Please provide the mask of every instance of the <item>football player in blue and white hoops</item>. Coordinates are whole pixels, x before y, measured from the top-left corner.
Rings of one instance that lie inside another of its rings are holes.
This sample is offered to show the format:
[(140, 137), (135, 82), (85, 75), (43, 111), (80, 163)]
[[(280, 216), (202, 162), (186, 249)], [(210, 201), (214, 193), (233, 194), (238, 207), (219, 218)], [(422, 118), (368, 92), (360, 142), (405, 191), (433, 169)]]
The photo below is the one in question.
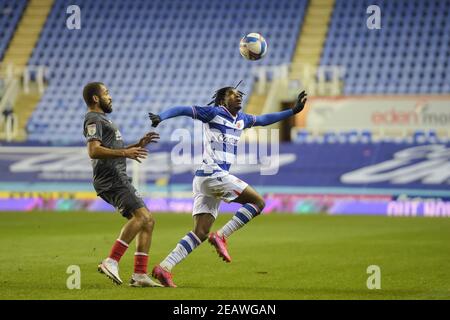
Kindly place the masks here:
[[(238, 91), (236, 87), (225, 87), (216, 91), (212, 102), (207, 106), (183, 106), (173, 107), (159, 114), (148, 113), (153, 127), (156, 127), (160, 122), (178, 116), (186, 116), (203, 121), (203, 163), (196, 172), (193, 182), (194, 204), (193, 209), (194, 229), (181, 239), (175, 248), (160, 264), (155, 266), (152, 273), (165, 287), (176, 287), (172, 279), (171, 270), (206, 239), (215, 247), (220, 257), (227, 262), (232, 262), (227, 249), (227, 238), (234, 232), (242, 227), (252, 219), (261, 213), (265, 205), (263, 197), (259, 194), (248, 184), (229, 173), (230, 166), (235, 161), (237, 152), (237, 145), (243, 130), (255, 126), (265, 126), (281, 121), (302, 111), (307, 100), (305, 90), (300, 93), (293, 108), (279, 112), (256, 116), (240, 112), (243, 93)], [(211, 228), (218, 214), (218, 210), (221, 200), (243, 204), (230, 221), (229, 220), (219, 231), (210, 233)]]

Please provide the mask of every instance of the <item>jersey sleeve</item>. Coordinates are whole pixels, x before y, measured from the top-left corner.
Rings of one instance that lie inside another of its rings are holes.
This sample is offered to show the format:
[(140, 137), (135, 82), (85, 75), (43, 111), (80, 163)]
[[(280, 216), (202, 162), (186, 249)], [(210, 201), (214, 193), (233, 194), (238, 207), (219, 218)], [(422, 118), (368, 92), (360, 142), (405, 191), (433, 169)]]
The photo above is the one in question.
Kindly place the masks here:
[(210, 121), (216, 116), (218, 111), (216, 107), (207, 107), (193, 106), (192, 108), (194, 115), (193, 119), (197, 119), (205, 123)]
[(87, 142), (97, 140), (101, 142), (102, 140), (102, 125), (100, 121), (96, 121), (92, 120), (85, 123), (84, 134), (85, 137)]
[(272, 113), (260, 115), (255, 117), (255, 121), (254, 126), (266, 126), (283, 120), (289, 117), (293, 116), (293, 111), (292, 109), (288, 109), (283, 111), (279, 112)]
[(250, 128), (255, 124), (256, 118), (254, 115), (247, 114), (243, 113), (244, 127), (244, 129)]

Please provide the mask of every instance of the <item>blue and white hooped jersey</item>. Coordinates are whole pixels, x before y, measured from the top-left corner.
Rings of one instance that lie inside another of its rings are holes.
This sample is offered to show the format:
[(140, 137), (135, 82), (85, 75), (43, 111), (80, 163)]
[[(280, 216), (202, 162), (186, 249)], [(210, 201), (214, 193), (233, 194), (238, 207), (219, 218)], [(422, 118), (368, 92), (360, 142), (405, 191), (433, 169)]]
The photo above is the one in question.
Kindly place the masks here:
[(231, 164), (235, 162), (237, 155), (237, 147), (242, 131), (253, 126), (256, 120), (255, 116), (240, 112), (234, 117), (226, 108), (221, 106), (207, 107), (203, 107), (193, 106), (194, 119), (202, 120), (203, 124), (203, 164), (200, 169), (206, 174), (218, 171), (229, 171)]

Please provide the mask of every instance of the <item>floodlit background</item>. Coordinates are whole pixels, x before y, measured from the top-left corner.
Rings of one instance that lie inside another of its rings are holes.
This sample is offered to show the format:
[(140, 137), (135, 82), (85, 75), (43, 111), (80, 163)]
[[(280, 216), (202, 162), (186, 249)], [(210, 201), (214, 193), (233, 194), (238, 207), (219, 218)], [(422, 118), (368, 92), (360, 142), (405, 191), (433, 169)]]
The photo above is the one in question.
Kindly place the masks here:
[[(240, 91), (245, 92), (244, 112), (257, 115), (291, 108), (299, 91), (306, 90), (309, 97), (306, 109), (295, 117), (271, 126), (276, 134), (257, 128), (249, 129), (241, 139), (245, 152), (240, 155), (256, 161), (234, 166), (231, 172), (255, 187), (266, 199), (265, 217), (259, 218), (241, 234), (250, 238), (274, 233), (266, 246), (275, 255), (267, 261), (257, 256), (258, 243), (236, 236), (244, 251), (263, 266), (246, 285), (253, 287), (273, 261), (285, 261), (279, 269), (290, 270), (296, 280), (295, 265), (301, 269), (302, 279), (311, 283), (290, 284), (265, 298), (347, 298), (346, 286), (357, 277), (352, 272), (340, 279), (346, 283), (328, 287), (325, 280), (307, 278), (315, 269), (326, 266), (337, 272), (349, 269), (359, 273), (360, 281), (349, 289), (353, 298), (367, 297), (366, 268), (372, 264), (384, 265), (393, 281), (385, 285), (393, 290), (389, 296), (371, 296), (377, 298), (424, 298), (449, 297), (449, 279), (442, 267), (448, 266), (450, 199), (450, 0), (221, 0), (136, 0), (132, 1), (50, 0), (0, 0), (0, 212), (0, 232), (27, 253), (31, 246), (13, 237), (34, 234), (38, 225), (63, 239), (77, 230), (90, 231), (82, 226), (82, 220), (105, 219), (118, 225), (121, 219), (117, 214), (94, 216), (90, 212), (115, 212), (112, 207), (96, 196), (91, 183), (92, 170), (86, 150), (82, 127), (86, 108), (82, 96), (83, 85), (91, 81), (103, 81), (108, 87), (115, 106), (111, 118), (119, 127), (126, 143), (134, 143), (148, 130), (160, 132), (161, 143), (151, 146), (149, 158), (141, 164), (128, 162), (129, 174), (144, 197), (151, 212), (162, 213), (155, 237), (155, 252), (163, 256), (190, 226), (190, 216), (172, 213), (190, 213), (192, 209), (192, 178), (201, 153), (201, 125), (186, 117), (171, 119), (152, 130), (147, 114), (160, 112), (171, 106), (206, 105), (217, 88), (236, 85), (241, 79)], [(239, 53), (239, 40), (249, 32), (259, 32), (268, 42), (268, 54), (260, 61), (247, 61)], [(179, 129), (187, 130), (192, 153), (187, 162), (174, 164), (171, 152), (181, 137)], [(73, 263), (92, 267), (103, 252), (99, 248), (90, 256), (75, 248), (69, 257), (93, 257), (82, 262), (67, 258), (61, 265)], [(276, 174), (260, 174), (264, 160), (278, 162)], [(26, 285), (18, 279), (19, 286), (9, 292), (26, 297)], [(119, 230), (119, 226), (109, 229), (96, 229), (103, 237)], [(223, 203), (222, 212), (234, 212), (239, 206)], [(50, 227), (62, 213), (67, 213), (59, 226)], [(280, 250), (296, 242), (296, 253)], [(268, 143), (272, 145), (266, 157), (259, 150)], [(9, 260), (7, 242), (0, 242), (6, 251), (2, 259)], [(164, 224), (169, 222), (179, 226), (176, 233)], [(31, 211), (32, 222), (25, 219), (22, 211)], [(69, 229), (71, 218), (79, 229)], [(408, 270), (400, 279), (395, 277), (402, 270)], [(242, 297), (252, 298), (244, 287)], [(61, 272), (61, 287), (65, 278), (64, 267)], [(369, 216), (410, 217), (397, 219)], [(351, 250), (354, 255), (341, 261)], [(196, 286), (202, 279), (191, 278)], [(47, 297), (45, 291), (34, 296)], [(242, 263), (250, 262), (241, 254)], [(336, 250), (323, 250), (334, 245)]]

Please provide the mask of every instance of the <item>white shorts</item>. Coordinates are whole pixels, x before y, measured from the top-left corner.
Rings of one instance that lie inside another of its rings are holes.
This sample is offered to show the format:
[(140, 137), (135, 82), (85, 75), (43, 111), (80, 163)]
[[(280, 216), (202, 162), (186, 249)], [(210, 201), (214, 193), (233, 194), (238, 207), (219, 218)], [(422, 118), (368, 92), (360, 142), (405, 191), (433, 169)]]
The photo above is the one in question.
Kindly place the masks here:
[(231, 202), (239, 196), (248, 185), (247, 183), (228, 173), (221, 172), (208, 176), (195, 176), (193, 182), (193, 193), (194, 195), (193, 216), (202, 213), (210, 213), (215, 218), (217, 218), (219, 206), (221, 201)]

